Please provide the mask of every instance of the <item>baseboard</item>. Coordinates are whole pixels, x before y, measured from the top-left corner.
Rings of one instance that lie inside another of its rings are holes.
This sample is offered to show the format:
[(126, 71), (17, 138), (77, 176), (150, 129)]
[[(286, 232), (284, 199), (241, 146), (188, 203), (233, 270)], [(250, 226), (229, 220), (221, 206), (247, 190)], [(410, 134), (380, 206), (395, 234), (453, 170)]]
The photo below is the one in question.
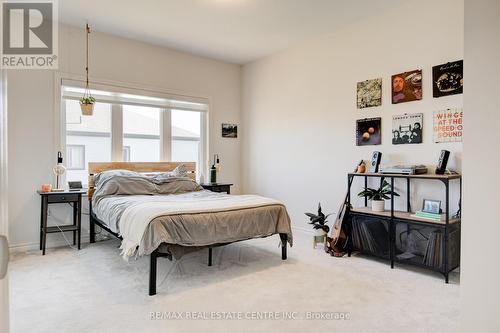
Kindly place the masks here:
[(299, 226), (293, 226), (292, 224), (292, 230), (301, 232), (313, 235), (315, 234), (314, 230), (310, 230), (312, 229), (310, 228)]
[[(13, 244), (9, 246), (10, 253), (20, 253), (29, 251), (38, 250), (39, 252), (40, 247), (40, 243), (38, 242), (28, 242), (30, 243)], [(47, 243), (46, 249), (53, 248), (65, 246), (68, 246), (68, 243), (63, 239), (61, 240), (57, 240), (49, 242), (47, 242)], [(82, 236), (81, 239), (81, 243), (89, 243), (90, 238), (87, 234), (87, 236)], [(72, 235), (70, 238), (71, 238), (72, 241)]]

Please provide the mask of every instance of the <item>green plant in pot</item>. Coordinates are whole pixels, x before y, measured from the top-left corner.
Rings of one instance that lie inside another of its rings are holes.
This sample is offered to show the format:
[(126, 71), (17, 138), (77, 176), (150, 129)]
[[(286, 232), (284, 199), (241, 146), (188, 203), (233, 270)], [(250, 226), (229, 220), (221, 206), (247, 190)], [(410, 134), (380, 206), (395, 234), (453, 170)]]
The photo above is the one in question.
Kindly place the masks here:
[(398, 193), (394, 192), (390, 184), (384, 179), (381, 183), (380, 187), (377, 189), (367, 188), (360, 192), (357, 196), (365, 198), (372, 201), (371, 202), (372, 211), (379, 212), (383, 212), (385, 207), (385, 200), (389, 200), (391, 197), (391, 195), (398, 196), (400, 195)]
[(95, 98), (89, 95), (90, 96), (85, 96), (79, 99), (80, 103), (81, 110), (83, 115), (89, 115), (89, 116), (93, 115), (93, 111), (95, 102)]
[(316, 243), (322, 243), (326, 244), (325, 240), (330, 229), (326, 223), (328, 222), (327, 219), (331, 214), (326, 215), (322, 212), (321, 203), (318, 203), (318, 214), (309, 213), (305, 213), (309, 218), (310, 221), (308, 223), (312, 225), (314, 230), (316, 230), (316, 234), (313, 241), (313, 247), (316, 247)]

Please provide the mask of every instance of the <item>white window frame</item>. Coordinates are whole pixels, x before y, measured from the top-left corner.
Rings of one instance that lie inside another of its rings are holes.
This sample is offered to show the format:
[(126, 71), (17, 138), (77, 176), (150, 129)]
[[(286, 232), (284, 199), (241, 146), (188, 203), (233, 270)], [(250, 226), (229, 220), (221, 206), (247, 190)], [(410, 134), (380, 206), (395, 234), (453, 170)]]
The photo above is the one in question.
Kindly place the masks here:
[(66, 161), (68, 161), (67, 166), (66, 164), (67, 170), (85, 170), (85, 155), (86, 157), (85, 145), (79, 144), (67, 144), (66, 147), (65, 153), (67, 154), (68, 150), (69, 147), (73, 147), (77, 148), (82, 149), (82, 156), (83, 166), (75, 167), (71, 167), (69, 163), (70, 156), (64, 156), (66, 157)]
[[(196, 167), (198, 180), (206, 178), (205, 176), (208, 171), (208, 126), (209, 98), (205, 97), (193, 97), (177, 95), (138, 88), (127, 88), (122, 85), (96, 84), (96, 89), (114, 92), (118, 95), (117, 91), (124, 91), (120, 94), (131, 96), (135, 94), (154, 98), (158, 100), (157, 105), (150, 105), (146, 103), (140, 103), (125, 102), (120, 104), (112, 103), (112, 97), (107, 100), (96, 101), (111, 104), (111, 161), (116, 162), (123, 161), (123, 112), (122, 105), (126, 104), (146, 106), (160, 108), (160, 161), (171, 161), (172, 144), (171, 121), (171, 110), (183, 110), (200, 112), (200, 137), (199, 162)], [(60, 115), (56, 119), (60, 128), (59, 135), (59, 149), (66, 153), (66, 99), (78, 99), (77, 95), (68, 97), (63, 96), (63, 87), (67, 86), (79, 88), (84, 86), (84, 80), (66, 79), (60, 77), (56, 82), (56, 94), (59, 105)], [(191, 109), (184, 106), (185, 103), (199, 103), (199, 109)], [(162, 98), (169, 100), (167, 105), (172, 107), (160, 107)]]
[[(123, 158), (124, 162), (130, 162), (131, 150), (131, 146), (123, 146), (123, 156), (128, 155), (128, 159), (124, 158), (126, 157)], [(124, 153), (127, 152), (126, 154)]]

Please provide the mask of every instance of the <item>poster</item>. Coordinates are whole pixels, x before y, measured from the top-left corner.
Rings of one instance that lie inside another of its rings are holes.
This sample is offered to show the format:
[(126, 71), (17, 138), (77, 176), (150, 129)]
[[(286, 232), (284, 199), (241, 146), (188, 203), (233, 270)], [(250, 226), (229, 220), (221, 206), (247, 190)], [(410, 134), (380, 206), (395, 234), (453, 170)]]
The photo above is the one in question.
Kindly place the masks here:
[(382, 78), (378, 78), (376, 79), (368, 80), (357, 83), (357, 108), (360, 109), (364, 108), (380, 106), (382, 103)]
[(450, 142), (462, 142), (463, 132), (463, 108), (456, 108), (454, 109), (449, 109), (445, 110), (435, 111), (433, 117), (433, 135), (435, 143)]
[(437, 98), (440, 97), (450, 95), (459, 94), (463, 93), (463, 60), (451, 62), (433, 67), (433, 97)]
[(361, 119), (356, 121), (356, 142), (357, 146), (372, 145), (377, 145), (381, 144), (381, 118), (380, 117), (376, 118), (369, 118)]
[(423, 123), (423, 113), (418, 113), (414, 114), (410, 114), (398, 115), (393, 116), (392, 131), (392, 143), (396, 145), (397, 144), (415, 144), (422, 143)]
[(418, 100), (422, 100), (422, 70), (413, 70), (413, 71), (402, 73), (396, 74), (392, 76), (392, 103), (395, 104), (412, 101)]

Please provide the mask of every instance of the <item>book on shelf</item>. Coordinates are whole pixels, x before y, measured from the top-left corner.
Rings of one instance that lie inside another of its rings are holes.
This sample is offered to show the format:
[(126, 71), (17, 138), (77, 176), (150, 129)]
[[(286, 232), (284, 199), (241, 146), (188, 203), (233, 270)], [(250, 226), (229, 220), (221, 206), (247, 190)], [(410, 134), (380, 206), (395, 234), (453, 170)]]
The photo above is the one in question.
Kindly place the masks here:
[(412, 217), (415, 217), (427, 219), (435, 221), (440, 221), (444, 222), (446, 219), (446, 214), (437, 214), (420, 211), (418, 211), (413, 214)]

